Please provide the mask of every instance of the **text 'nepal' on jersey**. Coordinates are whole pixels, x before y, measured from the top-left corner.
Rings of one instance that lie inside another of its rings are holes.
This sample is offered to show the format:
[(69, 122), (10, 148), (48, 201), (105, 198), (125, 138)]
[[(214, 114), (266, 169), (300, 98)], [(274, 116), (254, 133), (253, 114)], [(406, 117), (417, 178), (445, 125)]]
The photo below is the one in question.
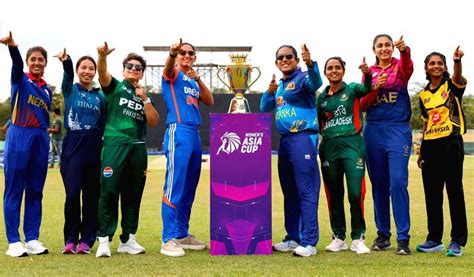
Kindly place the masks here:
[(300, 67), (288, 77), (280, 80), (277, 91), (273, 94), (269, 94), (267, 90), (263, 95), (260, 102), (260, 110), (263, 112), (270, 112), (276, 108), (275, 117), (277, 130), (281, 134), (287, 134), (305, 131), (319, 132), (318, 119), (316, 108), (316, 91), (322, 85), (322, 81), (317, 63), (313, 60), (313, 67), (309, 68), (307, 72), (302, 72)]
[(431, 140), (451, 136), (463, 135), (466, 131), (464, 114), (462, 108), (462, 97), (466, 88), (467, 80), (463, 78), (463, 84), (457, 84), (453, 82), (451, 78), (445, 78), (439, 87), (433, 90), (429, 89), (430, 83), (419, 93), (419, 101), (421, 112), (421, 116), (426, 125), (426, 127), (423, 138), (425, 140)]
[(106, 118), (105, 101), (104, 95), (99, 88), (93, 88), (89, 91), (78, 83), (73, 84), (74, 78), (73, 62), (69, 56), (63, 63), (64, 74), (61, 88), (65, 101), (64, 127), (69, 131), (95, 130), (103, 133)]
[(320, 132), (324, 139), (329, 139), (341, 136), (350, 136), (361, 132), (363, 125), (363, 117), (359, 102), (359, 98), (370, 92), (372, 87), (372, 80), (371, 75), (367, 75), (364, 81), (364, 85), (357, 83), (350, 83), (348, 86), (344, 81), (338, 91), (332, 95), (328, 95), (329, 86), (318, 96), (316, 105), (320, 124)]
[(134, 86), (126, 80), (120, 82), (116, 79), (112, 77), (112, 81), (108, 87), (101, 87), (105, 95), (107, 116), (104, 134), (104, 145), (118, 145), (134, 143), (145, 143), (146, 125), (146, 115), (144, 111), (144, 104), (140, 97), (136, 95)]
[[(410, 99), (407, 88), (409, 80), (413, 72), (413, 62), (411, 61), (410, 50), (407, 46), (406, 51), (400, 53), (400, 60), (392, 58), (391, 63), (388, 67), (383, 68), (376, 64), (370, 67), (372, 74), (372, 79), (373, 85), (377, 85), (378, 77), (383, 73), (387, 74), (388, 78), (384, 85), (379, 89), (378, 94), (372, 102), (372, 105), (367, 109), (366, 118), (367, 123), (373, 122), (384, 123), (408, 123), (411, 116), (411, 110)], [(370, 97), (369, 93), (366, 97)]]
[(9, 47), (10, 55), (12, 59), (11, 92), (12, 123), (17, 126), (39, 128), (48, 128), (50, 125), (50, 121), (49, 114), (51, 106), (52, 90), (42, 78), (36, 79), (32, 76), (23, 72), (23, 60), (17, 47)]
[(176, 68), (173, 80), (167, 76), (165, 72), (163, 72), (162, 83), (162, 92), (167, 110), (167, 115), (166, 126), (172, 123), (184, 124), (192, 126), (199, 126), (202, 120), (199, 111), (199, 104), (200, 90), (198, 84), (191, 78)]

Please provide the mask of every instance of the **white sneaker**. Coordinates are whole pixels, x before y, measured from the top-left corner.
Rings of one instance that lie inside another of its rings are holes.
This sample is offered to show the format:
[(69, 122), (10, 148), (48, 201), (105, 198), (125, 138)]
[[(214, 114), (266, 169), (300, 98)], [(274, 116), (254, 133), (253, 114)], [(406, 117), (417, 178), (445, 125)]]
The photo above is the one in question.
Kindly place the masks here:
[(136, 254), (145, 253), (145, 248), (138, 244), (135, 238), (134, 234), (129, 234), (129, 240), (125, 243), (120, 242), (117, 252), (122, 253), (126, 253), (134, 255)]
[(308, 245), (304, 247), (302, 246), (300, 246), (296, 247), (293, 251), (293, 256), (310, 257), (311, 255), (315, 255), (317, 252), (315, 247), (313, 246)]
[(26, 243), (26, 249), (29, 255), (30, 254), (38, 255), (42, 254), (46, 254), (48, 253), (48, 249), (45, 247), (43, 245), (40, 241), (36, 240), (31, 240)]
[(326, 251), (333, 252), (338, 252), (342, 250), (346, 250), (348, 247), (345, 241), (342, 240), (336, 237), (335, 237), (331, 243), (327, 246), (325, 247)]
[(167, 243), (162, 244), (161, 248), (160, 253), (167, 256), (176, 257), (180, 257), (185, 255), (185, 252), (183, 248), (173, 239), (170, 240), (166, 242)]
[(350, 250), (357, 253), (358, 254), (368, 254), (370, 253), (370, 249), (366, 246), (365, 240), (361, 239), (357, 239), (359, 240), (353, 240), (351, 246)]
[(273, 244), (273, 249), (280, 252), (289, 252), (295, 250), (299, 245), (296, 241), (290, 240), (285, 240), (281, 242), (274, 245)]
[(22, 242), (17, 242), (9, 244), (8, 250), (6, 251), (6, 255), (13, 257), (21, 257), (28, 256), (27, 250)]
[(96, 257), (111, 257), (110, 244), (108, 235), (104, 237), (98, 237), (99, 245), (96, 253)]

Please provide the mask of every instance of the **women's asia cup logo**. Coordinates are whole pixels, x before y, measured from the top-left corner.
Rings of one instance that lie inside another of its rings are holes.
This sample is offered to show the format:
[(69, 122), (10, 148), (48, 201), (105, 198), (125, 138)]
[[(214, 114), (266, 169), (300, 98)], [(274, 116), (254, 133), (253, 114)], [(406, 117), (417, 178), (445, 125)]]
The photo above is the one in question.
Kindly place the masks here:
[(222, 135), (220, 139), (221, 139), (222, 143), (218, 150), (216, 154), (217, 156), (222, 151), (228, 154), (232, 153), (233, 152), (238, 149), (241, 143), (239, 136), (235, 133), (231, 132), (227, 132), (223, 135)]

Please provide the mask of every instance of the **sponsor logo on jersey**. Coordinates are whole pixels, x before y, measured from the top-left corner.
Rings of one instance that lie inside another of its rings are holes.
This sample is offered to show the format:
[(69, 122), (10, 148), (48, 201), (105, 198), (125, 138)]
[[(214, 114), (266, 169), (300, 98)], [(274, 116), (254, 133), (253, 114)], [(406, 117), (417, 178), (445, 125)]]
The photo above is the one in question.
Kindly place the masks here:
[(432, 115), (432, 119), (433, 123), (437, 123), (441, 120), (441, 116), (439, 112), (434, 112)]
[(110, 167), (105, 167), (103, 171), (103, 176), (107, 178), (112, 176), (113, 174), (113, 169)]
[(358, 158), (356, 162), (356, 168), (359, 169), (364, 169), (364, 162), (363, 158)]
[(226, 132), (220, 137), (221, 142), (221, 146), (217, 149), (216, 155), (223, 153), (230, 154), (237, 151), (241, 153), (255, 153), (259, 148), (262, 145), (263, 133), (246, 133), (242, 138), (234, 132)]
[(423, 103), (426, 104), (430, 102), (431, 101), (431, 97), (429, 97), (424, 99), (423, 98)]
[(291, 90), (295, 89), (296, 85), (295, 82), (292, 82), (288, 83), (288, 84), (285, 89), (287, 90)]
[(283, 96), (279, 96), (278, 98), (277, 96), (276, 103), (276, 107), (279, 108), (287, 105), (287, 103), (284, 99)]
[(441, 94), (441, 97), (444, 99), (446, 99), (448, 96), (447, 92), (445, 91), (444, 90)]

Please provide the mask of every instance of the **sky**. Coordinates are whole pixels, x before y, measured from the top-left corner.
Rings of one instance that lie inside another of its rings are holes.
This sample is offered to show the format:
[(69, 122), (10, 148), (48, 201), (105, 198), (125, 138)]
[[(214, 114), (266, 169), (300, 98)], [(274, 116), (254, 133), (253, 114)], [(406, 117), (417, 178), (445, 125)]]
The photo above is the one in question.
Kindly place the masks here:
[[(163, 64), (165, 57), (143, 50), (143, 46), (171, 45), (178, 42), (180, 37), (196, 46), (253, 46), (252, 52), (248, 55), (248, 63), (260, 68), (263, 74), (252, 89), (265, 91), (273, 75), (282, 77), (274, 63), (276, 50), (280, 45), (289, 44), (297, 48), (299, 55), (301, 44), (306, 43), (313, 59), (317, 61), (322, 72), (325, 61), (332, 56), (341, 56), (346, 62), (346, 72), (344, 80), (348, 83), (360, 81), (362, 74), (358, 68), (364, 56), (370, 66), (376, 61), (372, 49), (372, 41), (377, 34), (386, 33), (396, 40), (402, 35), (407, 45), (411, 48), (415, 71), (410, 80), (410, 88), (416, 88), (415, 83), (425, 83), (425, 78), (423, 61), (428, 52), (437, 51), (447, 55), (449, 70), (452, 74), (452, 55), (458, 44), (465, 53), (463, 74), (469, 81), (474, 75), (474, 37), (472, 33), (474, 18), (463, 2), (456, 0), (419, 0), (378, 1), (372, 0), (328, 0), (324, 1), (306, 0), (286, 0), (260, 1), (250, 0), (228, 1), (205, 0), (157, 1), (150, 0), (80, 1), (23, 0), (19, 1), (2, 1), (0, 8), (0, 36), (4, 38), (11, 30), (24, 59), (29, 46), (41, 45), (48, 50), (49, 58), (44, 79), (52, 85), (60, 86), (62, 78), (62, 65), (53, 55), (65, 48), (75, 62), (82, 54), (97, 57), (96, 48), (105, 41), (116, 49), (108, 58), (109, 72), (118, 79), (122, 78), (121, 62), (128, 52), (136, 52), (145, 56), (149, 64)], [(10, 96), (10, 82), (11, 62), (6, 45), (0, 45), (0, 100), (4, 100)], [(231, 63), (227, 56), (212, 61), (221, 64)], [(197, 54), (197, 62), (206, 63), (208, 57)], [(466, 94), (474, 94), (468, 85)], [(329, 84), (323, 74), (324, 86)], [(393, 56), (400, 56), (397, 50)], [(303, 60), (300, 65), (305, 68)]]

